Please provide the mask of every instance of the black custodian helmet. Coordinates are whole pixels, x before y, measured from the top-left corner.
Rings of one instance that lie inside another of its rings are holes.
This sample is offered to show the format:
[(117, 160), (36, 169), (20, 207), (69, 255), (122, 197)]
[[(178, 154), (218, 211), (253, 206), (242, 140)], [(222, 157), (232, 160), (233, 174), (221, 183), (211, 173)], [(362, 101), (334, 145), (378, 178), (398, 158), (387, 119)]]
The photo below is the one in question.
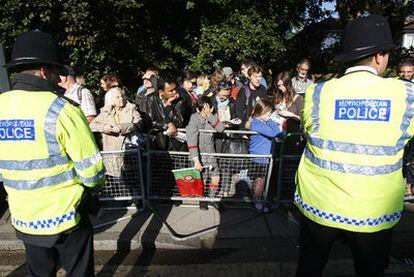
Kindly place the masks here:
[(373, 14), (374, 15), (368, 15), (362, 16), (348, 23), (345, 29), (343, 41), (343, 51), (334, 60), (342, 63), (354, 61), (361, 58), (384, 51), (390, 51), (396, 48), (392, 38), (390, 27), (386, 19), (382, 16)]
[(34, 65), (51, 65), (59, 67), (64, 72), (66, 72), (59, 51), (58, 43), (56, 41), (50, 34), (37, 30), (25, 32), (17, 37), (12, 50), (11, 61), (4, 66), (12, 71), (13, 71), (19, 68)]

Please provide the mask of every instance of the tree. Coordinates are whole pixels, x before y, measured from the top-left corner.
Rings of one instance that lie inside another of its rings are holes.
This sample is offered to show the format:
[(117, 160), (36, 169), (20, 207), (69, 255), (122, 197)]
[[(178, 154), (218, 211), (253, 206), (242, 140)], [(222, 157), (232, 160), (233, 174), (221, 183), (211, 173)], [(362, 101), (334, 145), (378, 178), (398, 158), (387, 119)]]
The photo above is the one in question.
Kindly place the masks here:
[(136, 87), (136, 75), (152, 64), (170, 71), (178, 71), (186, 68), (210, 72), (217, 66), (229, 65), (236, 66), (243, 58), (254, 58), (263, 66), (268, 67), (285, 57), (286, 49), (285, 45), (291, 31), (303, 24), (306, 11), (306, 1), (282, 1), (268, 0), (256, 1), (216, 0), (194, 1), (168, 0), (109, 0), (91, 1), (71, 0), (61, 1), (5, 0), (0, 8), (1, 21), (0, 26), (0, 39), (7, 49), (6, 57), (10, 57), (10, 51), (14, 40), (22, 32), (38, 28), (51, 33), (63, 46), (66, 62), (71, 64), (79, 72), (85, 74), (90, 84), (97, 84), (100, 76), (106, 72), (116, 73), (132, 88)]
[[(328, 0), (329, 3), (336, 3), (336, 10), (338, 14), (338, 18), (329, 17), (325, 14), (320, 17), (314, 16), (315, 20), (306, 26), (294, 37), (289, 41), (292, 57), (309, 57), (313, 62), (313, 72), (329, 72), (336, 73), (343, 72), (343, 68), (333, 62), (333, 58), (341, 51), (340, 43), (342, 35), (342, 31), (347, 23), (361, 15), (368, 13), (372, 13), (381, 14), (387, 18), (394, 35), (394, 40), (397, 44), (401, 39), (401, 33), (403, 29), (405, 21), (410, 15), (414, 15), (414, 1), (391, 1), (369, 0), (360, 1), (352, 0)], [(400, 59), (402, 54), (399, 52), (394, 52), (389, 66), (393, 67)], [(291, 62), (291, 66), (294, 66), (294, 59), (287, 59)], [(314, 12), (318, 13), (317, 8)], [(315, 3), (320, 1), (311, 1)]]
[[(80, 0), (55, 0), (33, 1), (3, 0), (0, 6), (0, 41), (6, 46), (6, 57), (10, 57), (10, 52), (15, 38), (22, 32), (38, 28), (52, 34), (62, 45), (66, 63), (70, 63), (78, 72), (85, 74), (89, 86), (96, 89), (100, 76), (107, 72), (117, 73), (130, 89), (135, 90), (140, 83), (136, 78), (149, 66), (154, 65), (174, 73), (186, 68), (209, 73), (217, 67), (232, 66), (236, 70), (240, 61), (246, 58), (252, 58), (265, 68), (270, 68), (278, 71), (292, 68), (298, 59), (306, 56), (314, 60), (320, 60), (320, 70), (327, 70), (323, 65), (329, 64), (329, 59), (339, 51), (338, 44), (326, 53), (320, 46), (325, 34), (319, 30), (320, 24), (333, 13), (324, 8), (323, 3), (327, 2), (336, 3), (342, 27), (352, 18), (367, 11), (378, 9), (390, 19), (393, 30), (397, 36), (401, 30), (404, 17), (412, 11), (414, 3), (410, 1), (381, 1), (329, 0), (325, 1), (305, 0), (262, 0), (258, 1), (242, 0), (101, 0), (94, 1)], [(299, 43), (297, 39), (301, 29), (311, 34)]]

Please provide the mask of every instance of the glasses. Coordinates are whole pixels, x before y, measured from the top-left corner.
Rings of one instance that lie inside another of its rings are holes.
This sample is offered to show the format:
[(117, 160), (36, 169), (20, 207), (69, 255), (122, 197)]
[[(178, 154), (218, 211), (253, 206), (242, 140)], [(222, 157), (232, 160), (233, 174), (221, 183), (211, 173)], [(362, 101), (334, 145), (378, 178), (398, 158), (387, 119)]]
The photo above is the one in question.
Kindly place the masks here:
[(232, 87), (232, 83), (229, 81), (221, 81), (218, 83), (218, 87), (221, 89), (226, 90), (231, 88)]

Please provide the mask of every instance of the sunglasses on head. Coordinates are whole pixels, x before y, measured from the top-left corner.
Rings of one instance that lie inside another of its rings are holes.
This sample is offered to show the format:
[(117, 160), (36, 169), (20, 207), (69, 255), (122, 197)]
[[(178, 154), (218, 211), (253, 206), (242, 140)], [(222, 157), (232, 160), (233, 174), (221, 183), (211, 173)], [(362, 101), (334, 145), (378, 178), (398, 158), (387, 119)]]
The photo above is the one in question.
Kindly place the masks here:
[(230, 88), (232, 87), (232, 83), (229, 81), (221, 81), (218, 83), (218, 87), (221, 89), (225, 89), (225, 90)]

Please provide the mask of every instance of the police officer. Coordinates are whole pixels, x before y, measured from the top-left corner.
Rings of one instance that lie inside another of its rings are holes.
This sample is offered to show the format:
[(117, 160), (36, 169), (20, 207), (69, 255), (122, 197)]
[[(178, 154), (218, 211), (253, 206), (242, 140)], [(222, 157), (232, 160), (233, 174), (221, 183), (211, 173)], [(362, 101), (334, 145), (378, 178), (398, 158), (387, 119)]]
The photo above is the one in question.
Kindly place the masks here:
[(395, 48), (388, 23), (383, 16), (376, 15), (367, 15), (350, 22), (345, 28), (342, 54), (336, 57), (337, 61), (350, 64), (343, 77), (314, 85), (307, 90), (302, 114), (304, 127), (308, 140), (296, 175), (297, 185), (295, 196), (295, 203), (303, 215), (300, 230), (300, 256), (296, 276), (321, 276), (333, 243), (340, 238), (348, 243), (353, 253), (356, 276), (383, 276), (388, 264), (391, 241), (392, 229), (402, 216), (404, 186), (401, 172), (403, 151), (407, 141), (413, 134), (413, 105), (414, 97), (412, 84), (395, 79), (385, 79), (380, 77), (387, 66), (390, 51)]
[(19, 239), (23, 240), (26, 251), (26, 263), (29, 276), (55, 276), (59, 261), (68, 276), (94, 276), (92, 229), (86, 212), (82, 207), (88, 197), (87, 191), (100, 188), (104, 183), (104, 170), (101, 156), (95, 143), (85, 117), (80, 109), (57, 95), (55, 91), (60, 80), (59, 75), (64, 69), (59, 56), (58, 45), (49, 34), (39, 31), (30, 31), (22, 34), (17, 38), (13, 47), (11, 62), (5, 66), (16, 73), (12, 82), (13, 89), (0, 95), (0, 172), (8, 197), (12, 224)]

